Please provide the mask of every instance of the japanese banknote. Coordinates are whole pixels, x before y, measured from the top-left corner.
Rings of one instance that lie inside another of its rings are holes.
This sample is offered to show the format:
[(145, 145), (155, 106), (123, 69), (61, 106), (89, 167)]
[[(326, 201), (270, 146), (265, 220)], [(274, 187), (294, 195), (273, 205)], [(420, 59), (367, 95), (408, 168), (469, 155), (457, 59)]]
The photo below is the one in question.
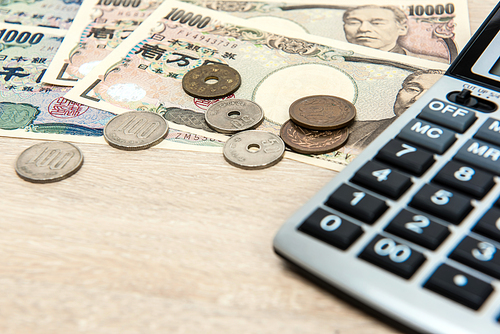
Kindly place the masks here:
[(40, 26), (54, 28), (68, 29), (72, 23), (81, 4), (81, 0), (2, 0), (0, 3), (0, 21), (5, 23), (18, 24), (32, 26)]
[[(224, 140), (225, 136), (209, 131), (204, 120), (204, 111), (216, 101), (193, 98), (184, 92), (181, 84), (184, 73), (203, 64), (218, 63), (226, 64), (237, 70), (242, 78), (241, 88), (228, 98), (252, 99), (264, 109), (266, 119), (259, 129), (277, 133), (282, 123), (288, 119), (288, 106), (297, 99), (309, 95), (336, 95), (351, 101), (357, 107), (357, 119), (351, 130), (349, 143), (338, 151), (314, 157), (294, 154), (295, 159), (334, 169), (351, 161), (381, 129), (385, 127), (416, 98), (441, 76), (448, 65), (391, 53), (296, 32), (291, 35), (286, 27), (255, 25), (230, 15), (175, 1), (166, 1), (109, 55), (89, 72), (65, 97), (74, 101), (118, 113), (130, 110), (143, 110), (161, 113), (178, 129)], [(78, 69), (94, 61), (92, 57), (78, 59)]]
[[(68, 32), (67, 36), (58, 51), (44, 78), (44, 82), (66, 86), (73, 86), (79, 79), (83, 77), (97, 64), (103, 59), (132, 32), (145, 19), (161, 4), (161, 0), (85, 0), (82, 4), (80, 10)], [(87, 62), (85, 66), (78, 66), (82, 59), (93, 59), (92, 63)]]
[[(103, 129), (106, 124), (115, 114), (68, 100), (63, 97), (70, 88), (44, 84), (42, 81), (43, 75), (62, 41), (66, 31), (61, 29), (54, 29), (12, 24), (0, 23), (0, 125), (0, 135), (4, 136), (39, 139), (51, 139), (78, 142), (92, 142), (105, 143), (102, 137)], [(193, 150), (198, 150), (198, 146), (204, 146), (204, 151), (211, 150), (220, 151), (221, 143), (209, 138), (172, 129), (164, 142), (159, 147)]]
[(468, 15), (467, 0), (457, 0), (445, 2), (433, 0), (422, 3), (418, 1), (404, 1), (386, 0), (382, 1), (360, 0), (347, 2), (338, 0), (290, 1), (269, 0), (265, 1), (232, 1), (210, 0), (182, 0), (189, 3), (228, 13), (258, 23), (275, 23), (286, 27), (291, 31), (299, 31), (387, 51), (421, 58), (450, 63), (470, 38), (470, 25)]

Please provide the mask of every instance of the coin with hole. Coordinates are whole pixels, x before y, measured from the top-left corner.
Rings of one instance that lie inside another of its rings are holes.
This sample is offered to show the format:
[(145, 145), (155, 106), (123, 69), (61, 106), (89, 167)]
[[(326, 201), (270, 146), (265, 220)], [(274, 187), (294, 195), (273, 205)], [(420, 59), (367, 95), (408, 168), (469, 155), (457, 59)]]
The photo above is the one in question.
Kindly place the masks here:
[(213, 99), (223, 97), (233, 93), (241, 86), (241, 78), (238, 72), (234, 69), (227, 65), (221, 64), (209, 64), (196, 67), (185, 74), (182, 80), (182, 87), (186, 93), (194, 97), (205, 99)]
[(104, 129), (104, 137), (110, 146), (125, 150), (137, 150), (146, 149), (160, 143), (166, 136), (168, 132), (168, 124), (164, 117), (156, 113), (150, 112), (131, 111), (116, 116), (107, 123)]
[(68, 142), (55, 141), (53, 142), (45, 142), (34, 145), (22, 152), (17, 159), (15, 167), (16, 173), (24, 180), (36, 183), (45, 183), (59, 181), (64, 179), (74, 174), (79, 170), (83, 163), (83, 155), (78, 147)]
[(235, 134), (228, 139), (224, 145), (223, 152), (224, 158), (231, 164), (238, 167), (246, 169), (260, 169), (272, 166), (279, 162), (283, 157), (285, 149), (285, 145), (280, 137), (269, 132), (254, 130), (247, 130)]
[(232, 134), (241, 131), (252, 129), (256, 127), (263, 122), (264, 117), (264, 113), (262, 109), (259, 105), (252, 101), (244, 99), (226, 99), (218, 102), (209, 107), (205, 114), (206, 123), (213, 129), (218, 132), (228, 134)]

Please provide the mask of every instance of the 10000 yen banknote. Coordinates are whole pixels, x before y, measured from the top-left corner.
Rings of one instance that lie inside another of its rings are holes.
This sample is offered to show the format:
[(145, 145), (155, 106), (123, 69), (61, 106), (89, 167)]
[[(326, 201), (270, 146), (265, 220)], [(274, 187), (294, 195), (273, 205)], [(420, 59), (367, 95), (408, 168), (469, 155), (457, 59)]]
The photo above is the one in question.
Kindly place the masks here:
[[(258, 129), (279, 133), (280, 126), (289, 118), (288, 108), (293, 101), (308, 95), (335, 95), (351, 101), (357, 108), (356, 122), (352, 126), (349, 142), (340, 150), (314, 157), (294, 154), (295, 159), (334, 169), (349, 162), (384, 128), (411, 104), (414, 100), (440, 77), (446, 64), (417, 59), (305, 34), (288, 35), (285, 28), (266, 26), (253, 26), (247, 21), (222, 13), (180, 2), (170, 0), (165, 2), (122, 43), (71, 90), (64, 96), (72, 100), (117, 113), (129, 110), (143, 110), (161, 113), (179, 129), (198, 133), (208, 137), (226, 139), (227, 137), (210, 131), (204, 120), (204, 111), (216, 101), (190, 97), (182, 88), (182, 79), (187, 72), (199, 66), (215, 63), (227, 64), (239, 72), (242, 79), (241, 87), (227, 98), (251, 99), (263, 108), (266, 120)], [(81, 67), (94, 59), (81, 59)]]
[[(0, 23), (0, 94), (0, 135), (4, 136), (26, 138), (63, 140), (77, 142), (92, 142), (105, 143), (102, 137), (104, 126), (115, 114), (65, 99), (64, 95), (70, 88), (43, 84), (42, 79), (47, 66), (51, 61), (64, 36), (65, 30)], [(212, 139), (193, 134), (186, 133), (173, 129), (160, 147), (192, 150), (196, 150), (203, 145), (205, 151), (212, 147), (220, 148), (222, 144)]]
[(248, 19), (256, 23), (275, 23), (286, 27), (291, 31), (299, 31), (391, 52), (427, 59), (451, 63), (470, 37), (470, 29), (467, 0), (454, 0), (445, 2), (434, 0), (424, 2), (387, 0), (379, 1), (368, 0), (342, 1), (337, 0), (281, 1), (277, 0), (257, 1), (186, 0), (183, 1), (215, 10), (223, 11), (242, 18)]
[[(44, 82), (65, 86), (72, 86), (83, 77), (129, 35), (134, 31), (136, 27), (154, 11), (161, 4), (161, 0), (85, 0), (82, 5), (64, 41), (59, 49), (44, 78)], [(81, 66), (81, 59), (88, 59), (93, 58), (93, 62)]]
[(68, 29), (72, 23), (75, 16), (81, 4), (81, 0), (2, 0), (0, 3), (0, 21), (7, 23), (34, 26), (40, 26), (54, 28)]

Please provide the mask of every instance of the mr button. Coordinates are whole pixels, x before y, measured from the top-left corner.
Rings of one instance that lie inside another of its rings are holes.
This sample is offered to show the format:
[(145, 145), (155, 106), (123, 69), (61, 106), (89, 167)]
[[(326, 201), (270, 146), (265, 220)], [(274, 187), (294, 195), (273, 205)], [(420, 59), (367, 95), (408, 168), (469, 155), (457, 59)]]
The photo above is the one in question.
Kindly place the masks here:
[(417, 117), (446, 127), (461, 133), (465, 132), (475, 121), (476, 117), (474, 112), (452, 104), (435, 99), (432, 99)]
[(416, 119), (414, 119), (405, 125), (398, 136), (400, 138), (421, 146), (435, 153), (442, 154), (455, 142), (455, 132), (435, 124)]
[(459, 160), (494, 173), (495, 174), (500, 175), (500, 147), (478, 140), (471, 139), (467, 141), (465, 145), (460, 148), (455, 157), (455, 159)]

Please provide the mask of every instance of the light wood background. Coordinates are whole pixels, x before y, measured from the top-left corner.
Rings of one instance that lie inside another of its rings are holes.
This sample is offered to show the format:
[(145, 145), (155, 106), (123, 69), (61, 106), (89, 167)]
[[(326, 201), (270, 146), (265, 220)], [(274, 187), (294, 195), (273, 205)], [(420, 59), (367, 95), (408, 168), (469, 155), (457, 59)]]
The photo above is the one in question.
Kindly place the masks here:
[[(286, 219), (334, 176), (335, 172), (288, 160), (266, 170), (246, 171), (228, 165), (221, 155), (151, 149), (138, 152), (124, 152), (104, 145), (78, 144), (86, 157), (82, 169), (69, 179), (53, 184), (32, 184), (19, 178), (13, 169), (17, 155), (37, 141), (0, 138), (0, 333), (180, 333), (392, 333), (397, 331), (309, 282), (291, 270), (272, 251), (272, 238)], [(469, 0), (472, 33), (496, 4), (493, 0)]]

